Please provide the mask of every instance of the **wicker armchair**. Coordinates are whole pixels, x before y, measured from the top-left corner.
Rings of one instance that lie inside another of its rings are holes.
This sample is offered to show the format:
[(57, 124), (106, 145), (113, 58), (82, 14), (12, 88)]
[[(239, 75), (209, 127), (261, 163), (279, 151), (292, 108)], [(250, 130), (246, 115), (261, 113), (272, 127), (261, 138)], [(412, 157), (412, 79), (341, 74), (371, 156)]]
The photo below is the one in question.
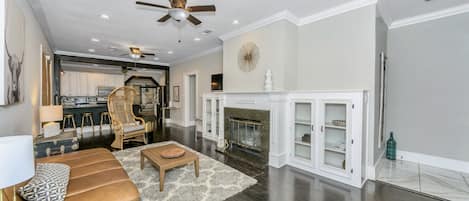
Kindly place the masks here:
[(147, 144), (147, 141), (145, 135), (145, 122), (143, 118), (137, 117), (135, 115), (132, 107), (134, 100), (134, 98), (137, 94), (135, 89), (131, 87), (121, 87), (116, 89), (111, 92), (108, 98), (108, 110), (111, 117), (112, 123), (112, 128), (115, 134), (115, 139), (111, 146), (117, 149), (123, 149), (124, 142), (131, 141), (138, 141)]

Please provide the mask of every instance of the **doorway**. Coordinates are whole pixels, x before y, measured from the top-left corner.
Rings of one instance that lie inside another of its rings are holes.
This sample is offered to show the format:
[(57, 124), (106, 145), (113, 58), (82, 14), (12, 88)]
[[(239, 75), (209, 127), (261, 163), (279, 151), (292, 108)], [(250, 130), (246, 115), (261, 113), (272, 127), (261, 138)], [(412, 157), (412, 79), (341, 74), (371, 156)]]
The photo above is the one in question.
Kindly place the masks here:
[(185, 97), (188, 97), (186, 98), (185, 99), (185, 126), (194, 126), (197, 116), (197, 74), (195, 73), (190, 73), (185, 76)]

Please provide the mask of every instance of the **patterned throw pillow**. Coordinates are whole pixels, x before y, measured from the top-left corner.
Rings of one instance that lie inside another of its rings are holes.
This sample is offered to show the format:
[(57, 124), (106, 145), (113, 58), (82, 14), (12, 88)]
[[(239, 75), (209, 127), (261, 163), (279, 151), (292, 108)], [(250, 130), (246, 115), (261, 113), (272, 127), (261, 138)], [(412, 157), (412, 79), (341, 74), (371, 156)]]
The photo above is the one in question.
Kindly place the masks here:
[(52, 163), (37, 163), (36, 169), (35, 176), (24, 186), (18, 189), (18, 193), (27, 201), (63, 201), (66, 195), (70, 172), (70, 167), (66, 165), (62, 164)]

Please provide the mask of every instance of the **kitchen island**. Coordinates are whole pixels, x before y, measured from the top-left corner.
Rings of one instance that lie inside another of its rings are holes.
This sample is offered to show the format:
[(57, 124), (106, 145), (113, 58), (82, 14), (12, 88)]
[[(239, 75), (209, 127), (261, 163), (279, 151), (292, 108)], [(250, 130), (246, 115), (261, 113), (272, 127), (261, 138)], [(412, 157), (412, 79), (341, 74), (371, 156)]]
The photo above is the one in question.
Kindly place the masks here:
[(101, 112), (106, 112), (108, 111), (107, 104), (103, 103), (104, 104), (89, 104), (69, 105), (64, 105), (63, 107), (64, 111), (64, 114), (71, 114), (74, 116), (77, 128), (81, 127), (82, 117), (85, 112), (91, 112), (93, 115), (93, 119), (94, 125), (100, 125), (101, 117), (100, 118)]

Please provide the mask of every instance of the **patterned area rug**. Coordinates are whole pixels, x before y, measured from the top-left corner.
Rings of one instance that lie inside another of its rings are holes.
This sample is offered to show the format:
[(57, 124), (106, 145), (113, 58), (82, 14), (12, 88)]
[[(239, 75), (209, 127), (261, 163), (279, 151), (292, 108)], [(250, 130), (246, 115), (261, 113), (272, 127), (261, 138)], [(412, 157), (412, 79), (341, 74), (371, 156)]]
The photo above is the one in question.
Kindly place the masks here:
[(170, 170), (166, 172), (164, 192), (159, 192), (159, 175), (158, 170), (151, 165), (146, 159), (144, 170), (140, 170), (140, 150), (152, 147), (156, 147), (173, 143), (193, 151), (193, 150), (183, 145), (171, 141), (142, 146), (119, 151), (113, 153), (123, 166), (126, 171), (137, 187), (141, 195), (142, 201), (152, 201), (156, 200), (167, 201), (222, 201), (249, 187), (258, 181), (228, 166), (209, 157), (195, 151), (199, 156), (200, 166), (200, 173), (199, 178), (195, 177), (194, 168), (193, 164)]

